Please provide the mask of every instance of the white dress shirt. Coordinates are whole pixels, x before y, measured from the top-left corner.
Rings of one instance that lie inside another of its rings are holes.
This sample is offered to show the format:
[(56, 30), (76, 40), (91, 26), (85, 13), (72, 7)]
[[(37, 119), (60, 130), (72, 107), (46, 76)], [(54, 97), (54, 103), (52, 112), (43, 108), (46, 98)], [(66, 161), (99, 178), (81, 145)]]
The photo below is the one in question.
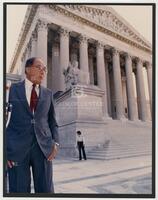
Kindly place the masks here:
[[(26, 78), (25, 81), (25, 91), (27, 100), (29, 105), (30, 105), (31, 95), (32, 90), (33, 86), (33, 83), (29, 80)], [(39, 85), (37, 84), (35, 88), (37, 95), (38, 97), (39, 95)]]
[(83, 135), (78, 135), (78, 133), (76, 138), (78, 143), (79, 142), (84, 142), (84, 138)]

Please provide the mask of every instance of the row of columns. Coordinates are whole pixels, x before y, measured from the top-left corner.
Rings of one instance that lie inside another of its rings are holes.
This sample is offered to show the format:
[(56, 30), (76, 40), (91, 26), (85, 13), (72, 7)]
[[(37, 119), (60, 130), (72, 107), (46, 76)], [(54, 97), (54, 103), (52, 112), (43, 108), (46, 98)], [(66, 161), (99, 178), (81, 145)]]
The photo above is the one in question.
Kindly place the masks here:
[[(112, 50), (113, 76), (114, 78), (114, 84), (116, 104), (116, 116), (118, 120), (124, 118), (124, 111), (122, 89), (121, 77), (120, 64), (120, 56), (119, 51), (114, 48)], [(34, 31), (32, 38), (31, 53), (31, 57), (36, 56), (41, 57), (47, 64), (47, 42), (48, 36), (47, 23), (40, 21), (39, 20), (37, 30), (37, 36)], [(97, 41), (96, 49), (97, 67), (97, 75), (98, 85), (104, 92), (103, 103), (104, 101), (104, 116), (108, 117), (108, 102), (106, 81), (105, 68), (104, 45)], [(127, 93), (129, 116), (130, 120), (135, 120), (138, 118), (137, 111), (137, 106), (136, 101), (134, 95), (134, 88), (132, 76), (132, 59), (130, 55), (126, 53), (125, 60), (125, 67), (127, 82)], [(67, 29), (61, 28), (59, 34), (60, 32), (60, 53), (59, 76), (58, 78), (60, 86), (59, 85), (60, 91), (64, 91), (65, 87), (63, 71), (64, 68), (67, 68), (69, 61), (69, 32)], [(149, 119), (146, 101), (144, 84), (143, 75), (143, 64), (141, 60), (137, 58), (137, 82), (136, 80), (138, 98), (138, 102), (140, 109), (141, 117), (140, 115), (141, 120), (145, 121)], [(80, 69), (85, 75), (86, 79), (84, 79), (84, 84), (90, 84), (90, 80), (88, 58), (88, 39), (84, 36), (79, 36), (79, 49), (80, 51), (79, 56)], [(148, 63), (147, 67), (148, 83), (149, 89), (150, 103), (151, 105), (152, 93), (152, 76), (151, 65)], [(44, 84), (46, 85), (46, 79)]]

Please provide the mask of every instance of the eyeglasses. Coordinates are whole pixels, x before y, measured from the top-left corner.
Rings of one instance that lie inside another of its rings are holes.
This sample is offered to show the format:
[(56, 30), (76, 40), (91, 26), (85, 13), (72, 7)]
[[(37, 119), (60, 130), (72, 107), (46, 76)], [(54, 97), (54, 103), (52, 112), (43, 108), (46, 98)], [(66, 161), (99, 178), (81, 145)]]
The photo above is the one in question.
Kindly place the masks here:
[(44, 67), (40, 65), (36, 65), (38, 66), (34, 66), (32, 67), (39, 69), (37, 70), (44, 71), (46, 74), (47, 72), (47, 67), (44, 66)]

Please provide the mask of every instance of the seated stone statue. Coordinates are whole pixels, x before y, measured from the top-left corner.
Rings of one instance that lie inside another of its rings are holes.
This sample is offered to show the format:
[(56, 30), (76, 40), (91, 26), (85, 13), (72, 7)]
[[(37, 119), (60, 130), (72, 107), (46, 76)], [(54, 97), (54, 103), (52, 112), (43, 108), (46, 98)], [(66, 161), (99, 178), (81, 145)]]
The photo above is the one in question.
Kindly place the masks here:
[(65, 69), (63, 73), (64, 73), (65, 78), (66, 90), (67, 90), (71, 88), (73, 87), (71, 86), (77, 85), (79, 82), (79, 76), (80, 70), (78, 68), (78, 63), (77, 61), (73, 61), (71, 65), (71, 62), (69, 62), (69, 64), (67, 68), (68, 69)]

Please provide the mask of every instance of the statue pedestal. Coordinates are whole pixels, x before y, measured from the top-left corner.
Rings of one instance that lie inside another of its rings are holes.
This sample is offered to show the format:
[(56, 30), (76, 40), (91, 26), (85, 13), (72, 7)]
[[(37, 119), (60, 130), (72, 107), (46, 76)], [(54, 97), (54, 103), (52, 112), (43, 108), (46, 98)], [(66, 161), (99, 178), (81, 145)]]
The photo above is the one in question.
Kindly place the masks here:
[(86, 149), (90, 149), (98, 145), (101, 145), (105, 143), (107, 139), (105, 132), (105, 123), (103, 113), (103, 101), (102, 101), (104, 93), (102, 90), (95, 86), (85, 85), (76, 85), (62, 94), (56, 99), (56, 109), (57, 119), (59, 127), (59, 136), (61, 147), (60, 154), (64, 156), (75, 156), (77, 152), (76, 149), (76, 131), (79, 130), (83, 133), (85, 140), (86, 145)]

